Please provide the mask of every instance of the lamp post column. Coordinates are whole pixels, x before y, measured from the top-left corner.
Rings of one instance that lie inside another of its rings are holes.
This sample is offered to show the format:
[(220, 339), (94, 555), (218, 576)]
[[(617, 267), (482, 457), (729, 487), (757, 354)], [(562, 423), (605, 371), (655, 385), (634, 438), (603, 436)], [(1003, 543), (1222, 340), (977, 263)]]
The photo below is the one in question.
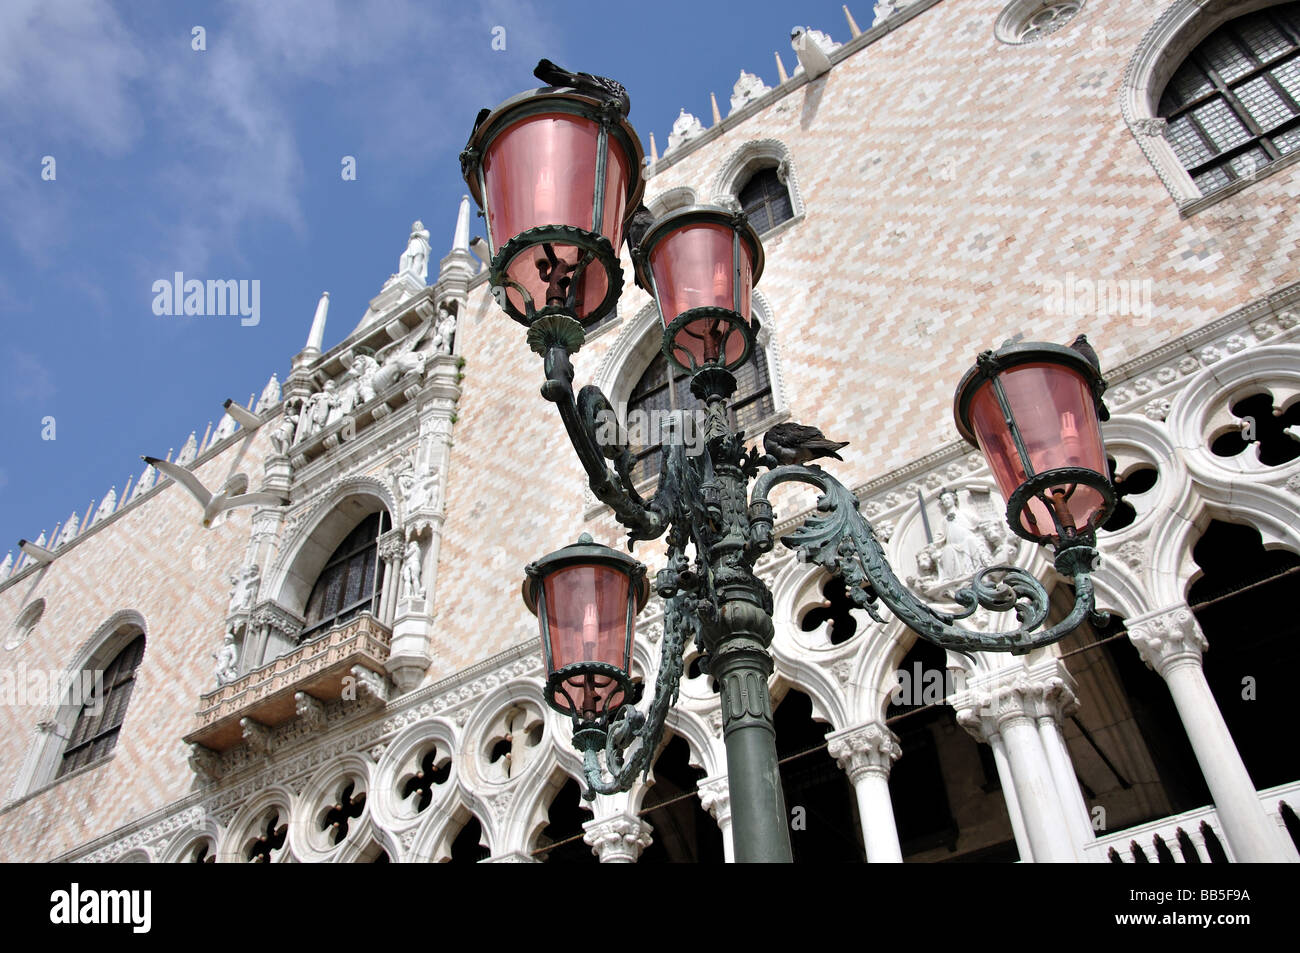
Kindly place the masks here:
[(768, 682), (774, 666), (768, 650), (774, 631), (772, 620), (762, 608), (740, 598), (725, 601), (716, 624), (705, 627), (710, 672), (718, 681), (722, 707), (735, 861), (739, 863), (756, 862), (787, 863), (792, 861), (787, 815), (778, 764)]

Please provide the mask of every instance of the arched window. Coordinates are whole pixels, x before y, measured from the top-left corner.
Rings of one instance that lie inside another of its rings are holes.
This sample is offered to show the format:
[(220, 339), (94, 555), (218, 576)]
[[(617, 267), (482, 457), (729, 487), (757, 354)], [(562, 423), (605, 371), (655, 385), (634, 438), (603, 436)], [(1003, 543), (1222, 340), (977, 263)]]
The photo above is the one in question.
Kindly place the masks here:
[(107, 756), (115, 746), (123, 724), (134, 685), (135, 673), (143, 657), (146, 639), (141, 633), (121, 650), (101, 672), (89, 670), (82, 672), (74, 695), (78, 697), (80, 708), (68, 739), (56, 777), (60, 777)]
[[(658, 353), (633, 387), (628, 402), (629, 438), (635, 449), (636, 464), (632, 472), (634, 482), (638, 483), (658, 475), (662, 467), (663, 455), (662, 435), (665, 415), (674, 410), (701, 411), (703, 406), (690, 392), (689, 375), (668, 363), (662, 353)], [(737, 389), (729, 404), (733, 426), (748, 431), (776, 412), (764, 349), (756, 347), (747, 363), (736, 371)]]
[(1300, 149), (1300, 3), (1291, 2), (1262, 10), (1229, 21), (1204, 39), (1183, 62), (1166, 85), (1159, 102), (1158, 115), (1168, 123), (1166, 138), (1203, 196), (1218, 191)]
[(740, 189), (737, 198), (743, 210), (756, 230), (761, 234), (794, 217), (794, 212), (790, 195), (780, 176), (776, 166), (767, 166), (756, 171)]
[(378, 554), (378, 538), (391, 528), (391, 519), (386, 511), (371, 514), (361, 521), (338, 546), (323, 567), (306, 603), (304, 628), (300, 639), (306, 641), (364, 611), (377, 616), (378, 598), (382, 588), (384, 565)]

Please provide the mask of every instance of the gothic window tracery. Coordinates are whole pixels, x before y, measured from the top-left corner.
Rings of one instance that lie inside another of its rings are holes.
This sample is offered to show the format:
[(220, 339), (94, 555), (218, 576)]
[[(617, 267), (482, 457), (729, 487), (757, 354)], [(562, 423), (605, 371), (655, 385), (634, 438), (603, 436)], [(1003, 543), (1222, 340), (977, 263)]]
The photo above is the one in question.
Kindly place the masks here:
[(1268, 392), (1259, 392), (1232, 403), (1229, 409), (1236, 422), (1236, 427), (1212, 437), (1210, 444), (1211, 453), (1226, 458), (1235, 457), (1252, 445), (1260, 462), (1267, 466), (1281, 466), (1300, 457), (1300, 401), (1292, 401), (1288, 408), (1279, 407), (1275, 396)]

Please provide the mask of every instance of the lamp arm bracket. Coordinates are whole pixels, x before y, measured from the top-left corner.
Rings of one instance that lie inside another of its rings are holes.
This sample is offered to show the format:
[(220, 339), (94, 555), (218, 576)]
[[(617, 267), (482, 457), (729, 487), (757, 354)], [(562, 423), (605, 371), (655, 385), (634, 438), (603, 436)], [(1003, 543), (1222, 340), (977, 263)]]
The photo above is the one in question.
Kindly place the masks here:
[[(844, 580), (851, 599), (877, 621), (884, 621), (875, 603), (883, 602), (896, 617), (929, 642), (958, 651), (1000, 651), (1022, 654), (1066, 637), (1094, 611), (1094, 594), (1091, 574), (1098, 556), (1087, 540), (1059, 550), (1055, 564), (1059, 572), (1074, 580), (1076, 601), (1070, 613), (1056, 625), (1035, 634), (1049, 615), (1049, 595), (1039, 581), (1022, 569), (1010, 566), (990, 566), (977, 573), (969, 584), (953, 593), (953, 599), (961, 608), (955, 613), (941, 613), (918, 599), (894, 573), (869, 522), (859, 513), (857, 498), (835, 478), (817, 466), (779, 466), (758, 477), (751, 493), (750, 512), (752, 546), (764, 552), (773, 546), (773, 517), (768, 495), (777, 484), (793, 481), (805, 482), (821, 490), (816, 513), (780, 541)], [(1001, 612), (1013, 610), (1020, 625), (1012, 631), (988, 633), (966, 629), (954, 623), (974, 614), (980, 608)]]
[[(541, 389), (542, 396), (556, 405), (573, 447), (586, 473), (593, 494), (612, 509), (616, 519), (629, 530), (629, 541), (656, 539), (668, 529), (668, 521), (660, 511), (643, 500), (633, 486), (630, 473), (634, 461), (627, 445), (626, 435), (605, 395), (594, 385), (584, 386), (575, 398), (573, 387), (574, 371), (569, 356), (583, 344), (584, 334), (581, 325), (570, 316), (550, 313), (530, 325), (528, 337), (531, 348), (543, 356), (546, 380)], [(606, 459), (614, 463), (615, 471), (611, 472)]]
[[(645, 714), (630, 705), (623, 708), (607, 732), (595, 730), (589, 738), (580, 738), (581, 732), (575, 733), (575, 743), (583, 750), (585, 775), (588, 787), (582, 796), (590, 801), (598, 794), (611, 794), (628, 790), (638, 774), (648, 776), (652, 761), (662, 741), (667, 714), (678, 698), (686, 645), (699, 634), (700, 622), (688, 592), (664, 600), (664, 630), (661, 659), (657, 676), (654, 696)], [(603, 768), (599, 756), (602, 738), (605, 759)], [(628, 750), (639, 741), (629, 759)], [(604, 779), (607, 772), (613, 780)]]

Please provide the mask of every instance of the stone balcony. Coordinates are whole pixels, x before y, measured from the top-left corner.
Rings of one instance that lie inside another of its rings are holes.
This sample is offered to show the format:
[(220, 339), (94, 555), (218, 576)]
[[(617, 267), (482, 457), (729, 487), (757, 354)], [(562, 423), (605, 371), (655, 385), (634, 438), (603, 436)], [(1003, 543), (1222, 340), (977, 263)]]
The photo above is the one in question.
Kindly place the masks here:
[(197, 728), (184, 738), (185, 742), (219, 753), (246, 741), (256, 747), (272, 728), (299, 717), (324, 721), (324, 704), (344, 697), (355, 698), (370, 696), (381, 702), (387, 699), (386, 662), (390, 654), (391, 631), (368, 615), (361, 615), (228, 684), (200, 696), (201, 706), (196, 714)]
[[(1231, 862), (1235, 859), (1214, 807), (1210, 805), (1147, 823), (1136, 827), (1099, 837), (1084, 849), (1092, 862), (1109, 863), (1206, 863), (1224, 860)], [(1275, 823), (1278, 840), (1291, 845), (1293, 836), (1289, 831), (1286, 815), (1289, 810), (1293, 821), (1300, 806), (1300, 780), (1260, 791), (1259, 798), (1267, 816)]]

